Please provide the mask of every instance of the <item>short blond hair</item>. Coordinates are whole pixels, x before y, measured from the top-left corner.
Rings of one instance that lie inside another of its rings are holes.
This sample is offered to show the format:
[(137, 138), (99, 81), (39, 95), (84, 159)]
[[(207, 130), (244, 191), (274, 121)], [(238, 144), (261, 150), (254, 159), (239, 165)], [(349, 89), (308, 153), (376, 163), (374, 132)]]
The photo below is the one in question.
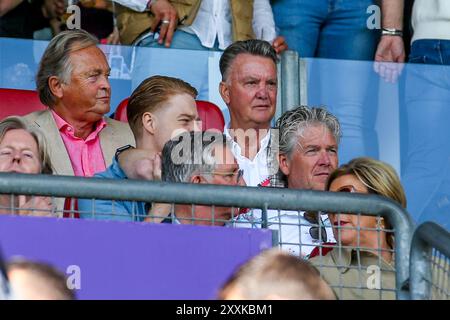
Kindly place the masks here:
[(231, 290), (238, 290), (244, 299), (249, 300), (262, 300), (277, 296), (282, 299), (299, 300), (334, 300), (335, 296), (333, 292), (326, 282), (320, 276), (320, 274), (309, 262), (274, 248), (266, 251), (253, 258), (241, 266), (222, 287), (218, 295), (219, 299), (226, 299)]

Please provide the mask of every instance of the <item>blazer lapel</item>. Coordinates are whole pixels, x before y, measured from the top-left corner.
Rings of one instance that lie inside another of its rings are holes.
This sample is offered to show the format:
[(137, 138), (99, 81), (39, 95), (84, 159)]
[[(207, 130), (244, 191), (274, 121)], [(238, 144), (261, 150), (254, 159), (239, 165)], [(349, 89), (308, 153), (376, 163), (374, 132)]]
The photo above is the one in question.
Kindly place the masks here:
[(107, 125), (101, 130), (99, 135), (101, 147), (103, 154), (106, 166), (107, 167), (108, 167), (112, 164), (112, 160), (115, 155), (115, 152), (117, 148), (116, 144), (117, 144), (115, 133), (112, 127), (108, 121), (107, 119)]
[(54, 174), (63, 175), (68, 175), (73, 176), (74, 174), (70, 159), (59, 131), (57, 127), (51, 112), (47, 110), (42, 113), (41, 115), (36, 118), (35, 123), (45, 134), (48, 146), (48, 150), (54, 171)]

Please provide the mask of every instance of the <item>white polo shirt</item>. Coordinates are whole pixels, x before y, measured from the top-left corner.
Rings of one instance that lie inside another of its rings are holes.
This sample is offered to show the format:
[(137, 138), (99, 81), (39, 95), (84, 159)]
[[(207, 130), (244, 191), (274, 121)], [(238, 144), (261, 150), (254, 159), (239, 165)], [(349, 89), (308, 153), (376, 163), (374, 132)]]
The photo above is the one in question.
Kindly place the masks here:
[[(310, 229), (318, 226), (312, 224), (304, 218), (304, 211), (269, 210), (267, 211), (268, 219), (268, 227), (269, 229), (278, 231), (278, 241), (281, 248), (289, 253), (300, 257), (307, 258), (313, 249), (317, 246), (325, 242), (336, 242), (334, 237), (329, 219), (327, 214), (321, 214), (321, 220), (327, 235), (326, 239), (316, 239), (311, 236)], [(254, 209), (246, 214), (241, 214), (237, 220), (231, 223), (232, 227), (245, 228), (261, 228), (262, 222), (262, 211), (259, 209)]]

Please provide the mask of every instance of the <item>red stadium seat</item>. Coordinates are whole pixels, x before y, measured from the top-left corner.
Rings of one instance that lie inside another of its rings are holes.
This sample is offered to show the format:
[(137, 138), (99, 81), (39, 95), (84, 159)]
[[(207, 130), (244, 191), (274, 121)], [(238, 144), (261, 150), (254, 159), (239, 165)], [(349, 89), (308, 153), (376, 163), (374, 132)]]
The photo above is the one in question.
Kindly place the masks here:
[[(202, 122), (202, 130), (205, 131), (211, 129), (216, 129), (222, 132), (225, 124), (224, 118), (222, 112), (218, 106), (210, 102), (206, 101), (197, 100), (196, 102), (199, 115)], [(127, 122), (127, 110), (128, 98), (125, 98), (119, 105), (116, 110), (114, 115), (114, 119), (125, 122)]]
[(38, 95), (36, 91), (29, 90), (7, 89), (0, 89), (0, 120), (6, 117), (15, 115), (16, 116), (22, 116), (34, 111), (45, 110), (47, 107), (42, 104), (39, 99)]
[(216, 129), (222, 132), (224, 128), (225, 124), (223, 114), (220, 108), (216, 105), (210, 102), (206, 101), (197, 100), (196, 103), (199, 116), (202, 122), (202, 130), (205, 131), (211, 129)]
[(118, 106), (115, 111), (114, 115), (114, 119), (119, 121), (126, 122), (128, 121), (127, 116), (127, 107), (129, 98), (125, 98)]

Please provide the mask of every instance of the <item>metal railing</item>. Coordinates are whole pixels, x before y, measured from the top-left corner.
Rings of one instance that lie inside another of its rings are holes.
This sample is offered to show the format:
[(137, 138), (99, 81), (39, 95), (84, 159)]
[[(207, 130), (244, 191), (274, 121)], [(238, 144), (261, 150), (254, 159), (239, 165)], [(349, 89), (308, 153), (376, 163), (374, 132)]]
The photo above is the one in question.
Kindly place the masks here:
[(438, 225), (432, 222), (425, 222), (416, 229), (413, 236), (410, 257), (410, 298), (423, 300), (428, 299), (441, 299), (450, 300), (450, 233)]
[(27, 175), (11, 173), (0, 173), (0, 194), (28, 195), (93, 199), (101, 199), (139, 201), (154, 203), (191, 204), (215, 206), (249, 208), (260, 208), (265, 221), (263, 226), (267, 226), (267, 210), (272, 209), (363, 213), (367, 215), (384, 217), (391, 223), (395, 237), (395, 269), (396, 275), (395, 286), (397, 299), (404, 299), (408, 298), (408, 292), (404, 290), (404, 284), (409, 277), (409, 257), (412, 229), (412, 223), (407, 212), (402, 209), (399, 205), (385, 198), (374, 195), (368, 195), (296, 190), (277, 188), (235, 187), (219, 185), (204, 185), (180, 184), (146, 181), (72, 177), (66, 176), (34, 175)]

